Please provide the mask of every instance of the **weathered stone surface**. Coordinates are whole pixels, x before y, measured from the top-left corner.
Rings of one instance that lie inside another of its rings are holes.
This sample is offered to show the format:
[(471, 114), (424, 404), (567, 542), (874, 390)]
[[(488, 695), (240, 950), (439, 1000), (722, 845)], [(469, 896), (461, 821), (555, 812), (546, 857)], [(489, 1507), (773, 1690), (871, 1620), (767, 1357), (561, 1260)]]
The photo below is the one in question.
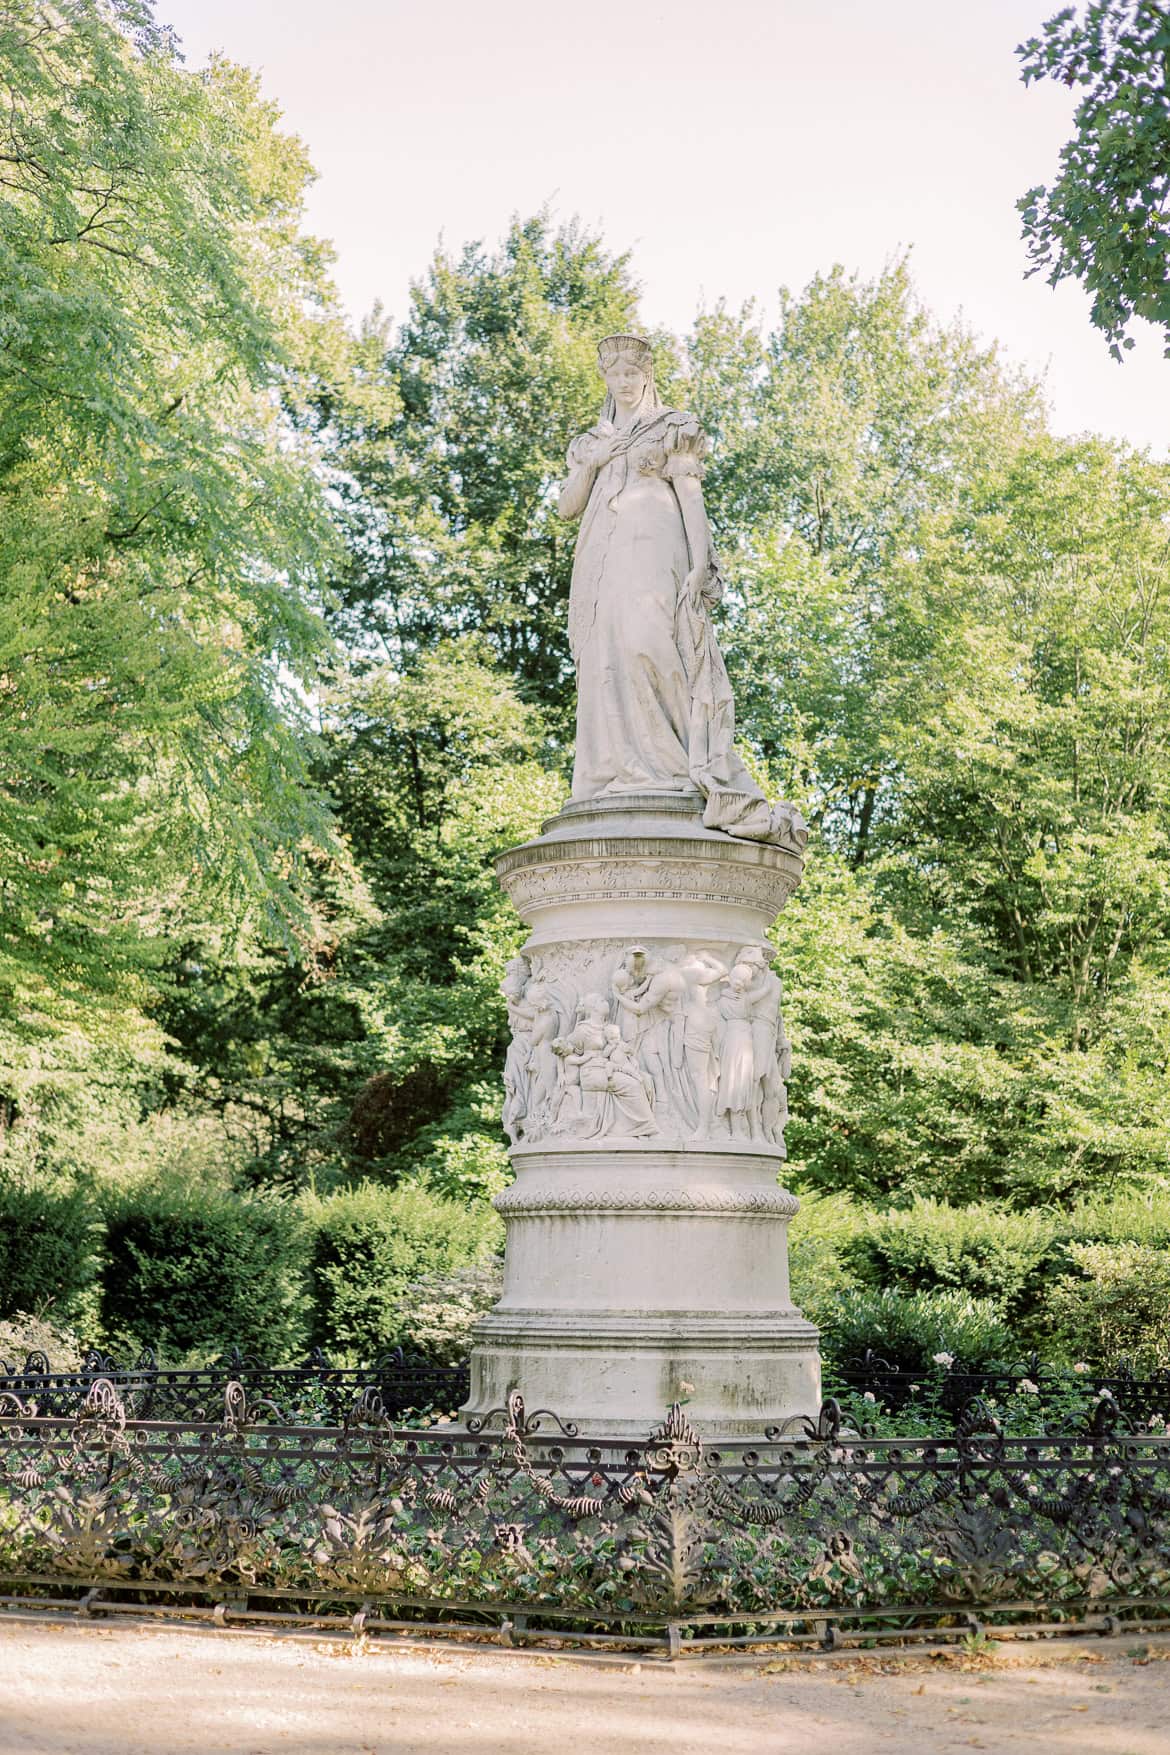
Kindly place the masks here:
[[(784, 848), (732, 840), (704, 829), (693, 794), (688, 813), (671, 805), (665, 826), (653, 799), (551, 820), (540, 838), (500, 859), (501, 878), (533, 932), (503, 982), (515, 1031), (506, 1069), (506, 1110), (517, 1180), (496, 1202), (508, 1228), (504, 1297), (477, 1329), (469, 1415), (500, 1406), (517, 1386), (528, 1402), (618, 1438), (646, 1435), (669, 1402), (685, 1397), (689, 1415), (711, 1435), (753, 1432), (817, 1408), (819, 1400), (817, 1334), (792, 1305), (787, 1274), (787, 1226), (799, 1203), (776, 1183), (782, 1162), (788, 1049), (765, 929), (800, 877), (800, 858)], [(556, 881), (533, 887), (531, 874), (552, 871)]]
[(766, 802), (734, 750), (731, 696), (709, 618), (715, 563), (698, 478), (705, 442), (694, 421), (658, 406), (645, 345), (614, 337), (601, 351), (610, 393), (600, 425), (574, 443), (561, 510), (582, 519), (570, 612), (578, 673), (578, 736), (573, 798), (536, 839), (503, 855), (496, 869), (531, 935), (502, 982), (513, 1035), (505, 1069), (504, 1119), (518, 1179), (496, 1202), (507, 1224), (504, 1297), (476, 1331), (468, 1416), (504, 1406), (509, 1392), (614, 1438), (647, 1435), (675, 1399), (707, 1433), (756, 1432), (819, 1407), (817, 1332), (790, 1303), (786, 1228), (799, 1203), (779, 1186), (790, 1055), (767, 929), (801, 880), (807, 831), (795, 808)]

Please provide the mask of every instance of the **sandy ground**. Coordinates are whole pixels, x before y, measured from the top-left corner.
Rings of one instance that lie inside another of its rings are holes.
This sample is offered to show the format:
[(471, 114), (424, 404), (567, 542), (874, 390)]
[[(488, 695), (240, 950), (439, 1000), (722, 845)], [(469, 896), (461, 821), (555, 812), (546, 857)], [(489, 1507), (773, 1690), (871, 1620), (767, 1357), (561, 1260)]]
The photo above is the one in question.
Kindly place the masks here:
[(1124, 1641), (1049, 1650), (1040, 1664), (1030, 1646), (1006, 1646), (992, 1659), (916, 1658), (909, 1666), (868, 1659), (824, 1667), (725, 1668), (568, 1662), (531, 1654), (434, 1652), (139, 1625), (94, 1626), (0, 1619), (0, 1755), (168, 1755), (188, 1751), (222, 1755), (550, 1755), (750, 1755), (809, 1748), (845, 1755), (941, 1755), (958, 1750), (1025, 1751), (1035, 1755), (1168, 1755), (1170, 1742), (1170, 1643), (1127, 1648)]

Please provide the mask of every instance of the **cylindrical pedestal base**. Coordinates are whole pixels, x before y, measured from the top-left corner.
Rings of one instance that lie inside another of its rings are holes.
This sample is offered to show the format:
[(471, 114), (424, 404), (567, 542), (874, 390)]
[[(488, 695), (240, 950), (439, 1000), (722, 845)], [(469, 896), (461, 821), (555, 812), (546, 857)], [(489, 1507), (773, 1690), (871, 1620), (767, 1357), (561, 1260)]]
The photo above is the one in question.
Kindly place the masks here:
[(503, 1408), (512, 1392), (599, 1437), (646, 1438), (676, 1401), (705, 1436), (753, 1435), (819, 1410), (818, 1331), (791, 1305), (786, 1231), (799, 1203), (776, 1183), (782, 1161), (787, 1046), (765, 929), (800, 878), (799, 854), (702, 829), (690, 796), (571, 806), (540, 839), (503, 857), (500, 876), (533, 933), (505, 983), (515, 1032), (506, 1070), (505, 1121), (514, 1135), (515, 1184), (496, 1200), (507, 1226), (504, 1297), (475, 1330), (468, 1418)]

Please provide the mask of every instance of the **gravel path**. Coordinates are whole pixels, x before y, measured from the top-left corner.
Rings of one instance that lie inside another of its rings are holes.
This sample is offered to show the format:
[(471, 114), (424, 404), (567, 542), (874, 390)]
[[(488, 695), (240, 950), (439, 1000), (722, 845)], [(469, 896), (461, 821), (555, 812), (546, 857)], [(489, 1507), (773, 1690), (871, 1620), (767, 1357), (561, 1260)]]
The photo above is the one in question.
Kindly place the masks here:
[(1008, 1645), (993, 1659), (924, 1658), (899, 1666), (868, 1658), (816, 1669), (775, 1664), (768, 1670), (570, 1662), (530, 1654), (434, 1652), (150, 1626), (49, 1624), (0, 1618), (0, 1755), (280, 1755), (611, 1755), (771, 1755), (798, 1748), (831, 1750), (833, 1755), (939, 1755), (971, 1749), (1053, 1755), (1168, 1755), (1170, 1734), (1170, 1648), (1151, 1641), (1148, 1657), (1125, 1656), (1125, 1642), (1046, 1649), (1044, 1664), (1034, 1663), (1035, 1647)]

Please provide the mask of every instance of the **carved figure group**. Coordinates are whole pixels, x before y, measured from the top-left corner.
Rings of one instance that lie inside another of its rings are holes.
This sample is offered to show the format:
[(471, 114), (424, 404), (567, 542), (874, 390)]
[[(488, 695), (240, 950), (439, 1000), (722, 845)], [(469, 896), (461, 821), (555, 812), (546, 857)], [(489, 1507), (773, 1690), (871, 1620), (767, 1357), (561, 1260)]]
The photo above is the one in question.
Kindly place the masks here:
[(780, 1011), (782, 984), (771, 968), (771, 946), (745, 946), (729, 964), (707, 950), (677, 946), (659, 955), (636, 943), (621, 952), (605, 993), (596, 986), (574, 1002), (520, 956), (508, 964), (501, 990), (508, 1004), (512, 1036), (505, 1063), (504, 1127), (513, 1144), (557, 1135), (575, 1139), (673, 1137), (708, 1140), (727, 1138), (782, 1147), (790, 1053)]

